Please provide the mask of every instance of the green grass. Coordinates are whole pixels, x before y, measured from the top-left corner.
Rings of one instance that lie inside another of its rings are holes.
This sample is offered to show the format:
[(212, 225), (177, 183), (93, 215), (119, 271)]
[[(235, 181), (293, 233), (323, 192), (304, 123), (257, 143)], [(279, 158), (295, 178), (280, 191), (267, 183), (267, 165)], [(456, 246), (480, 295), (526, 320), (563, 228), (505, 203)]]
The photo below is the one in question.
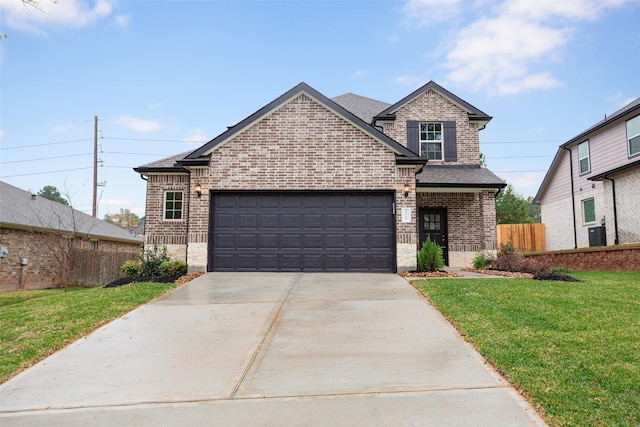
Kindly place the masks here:
[(137, 283), (114, 288), (70, 288), (67, 293), (60, 289), (13, 291), (0, 293), (0, 382), (4, 382), (15, 374), (113, 319), (117, 318), (136, 307), (155, 298), (173, 288), (177, 284)]
[(575, 272), (570, 275), (584, 281), (575, 283), (521, 279), (433, 279), (416, 282), (417, 286), (479, 351), (518, 388), (522, 390), (531, 403), (536, 406), (550, 426), (640, 426), (640, 272)]

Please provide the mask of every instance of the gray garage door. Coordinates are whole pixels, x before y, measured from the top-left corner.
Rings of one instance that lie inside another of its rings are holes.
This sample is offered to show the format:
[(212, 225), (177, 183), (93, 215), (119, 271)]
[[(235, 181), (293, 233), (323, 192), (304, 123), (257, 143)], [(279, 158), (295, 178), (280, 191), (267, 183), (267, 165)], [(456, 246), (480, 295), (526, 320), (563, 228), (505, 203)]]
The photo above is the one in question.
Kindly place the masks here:
[(395, 220), (393, 210), (393, 192), (215, 192), (211, 194), (208, 271), (355, 271), (394, 272), (396, 268), (395, 261)]

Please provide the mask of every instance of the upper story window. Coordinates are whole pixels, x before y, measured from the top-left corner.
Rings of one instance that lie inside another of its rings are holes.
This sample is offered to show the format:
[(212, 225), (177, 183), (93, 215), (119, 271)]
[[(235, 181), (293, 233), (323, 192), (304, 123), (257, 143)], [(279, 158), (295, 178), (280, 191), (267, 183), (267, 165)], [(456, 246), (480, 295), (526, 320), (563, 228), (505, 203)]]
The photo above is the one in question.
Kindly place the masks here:
[(626, 122), (626, 128), (629, 151), (629, 157), (634, 156), (640, 153), (640, 116), (636, 116)]
[(164, 199), (164, 220), (182, 220), (183, 191), (166, 191)]
[(578, 156), (580, 172), (580, 176), (587, 173), (590, 172), (590, 162), (589, 145), (589, 141), (586, 141), (578, 144)]
[(420, 156), (425, 157), (430, 160), (443, 160), (443, 138), (442, 123), (436, 122), (420, 122), (419, 137)]

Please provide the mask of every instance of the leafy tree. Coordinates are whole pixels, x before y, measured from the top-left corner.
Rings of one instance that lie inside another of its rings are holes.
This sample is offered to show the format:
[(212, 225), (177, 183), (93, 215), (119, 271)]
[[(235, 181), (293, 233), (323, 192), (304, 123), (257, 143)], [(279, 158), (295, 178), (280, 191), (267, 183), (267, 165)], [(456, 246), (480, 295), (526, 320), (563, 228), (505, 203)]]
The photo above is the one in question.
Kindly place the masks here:
[(106, 214), (103, 219), (108, 222), (119, 226), (128, 230), (135, 228), (139, 225), (141, 218), (139, 217), (128, 209), (120, 209), (120, 213), (110, 214)]
[(38, 191), (37, 195), (42, 197), (46, 199), (61, 203), (68, 206), (69, 204), (68, 200), (62, 196), (59, 190), (55, 186), (47, 185), (42, 188), (42, 189)]
[(515, 224), (540, 222), (538, 207), (532, 207), (532, 198), (526, 199), (521, 195), (515, 192), (511, 184), (509, 184), (506, 189), (498, 194), (496, 198), (496, 211), (498, 224)]

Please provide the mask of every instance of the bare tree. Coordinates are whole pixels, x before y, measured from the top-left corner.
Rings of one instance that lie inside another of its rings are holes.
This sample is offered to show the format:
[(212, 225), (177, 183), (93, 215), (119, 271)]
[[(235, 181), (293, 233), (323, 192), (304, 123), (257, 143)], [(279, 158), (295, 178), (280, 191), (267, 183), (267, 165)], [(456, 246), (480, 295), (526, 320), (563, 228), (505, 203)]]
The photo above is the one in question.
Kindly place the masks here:
[(69, 192), (66, 188), (63, 194), (70, 203), (69, 206), (54, 202), (49, 202), (32, 207), (32, 211), (43, 230), (42, 235), (42, 242), (58, 268), (61, 283), (66, 292), (69, 285), (73, 266), (73, 256), (89, 239), (90, 232), (93, 227), (92, 218), (88, 215), (73, 209)]

